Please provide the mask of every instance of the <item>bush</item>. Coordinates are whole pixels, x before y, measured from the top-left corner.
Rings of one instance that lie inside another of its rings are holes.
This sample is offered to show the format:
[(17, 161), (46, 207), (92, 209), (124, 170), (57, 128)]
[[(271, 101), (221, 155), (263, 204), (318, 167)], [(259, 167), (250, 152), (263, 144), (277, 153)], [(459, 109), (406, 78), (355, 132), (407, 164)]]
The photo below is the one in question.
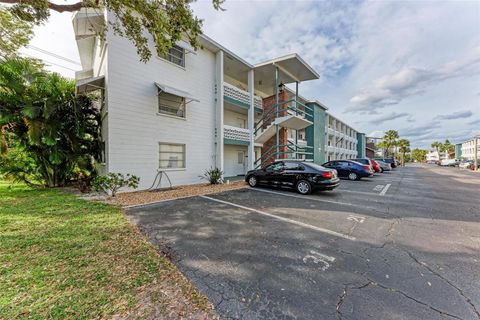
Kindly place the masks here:
[(218, 184), (222, 183), (222, 179), (223, 173), (220, 169), (215, 167), (216, 168), (211, 168), (206, 170), (204, 175), (202, 176), (199, 177), (206, 180), (211, 184)]
[(93, 179), (92, 183), (92, 188), (97, 191), (107, 191), (111, 193), (112, 197), (115, 197), (118, 190), (123, 187), (127, 187), (136, 189), (138, 186), (140, 178), (136, 176), (128, 174), (124, 175), (120, 173), (109, 173), (105, 176), (99, 176)]

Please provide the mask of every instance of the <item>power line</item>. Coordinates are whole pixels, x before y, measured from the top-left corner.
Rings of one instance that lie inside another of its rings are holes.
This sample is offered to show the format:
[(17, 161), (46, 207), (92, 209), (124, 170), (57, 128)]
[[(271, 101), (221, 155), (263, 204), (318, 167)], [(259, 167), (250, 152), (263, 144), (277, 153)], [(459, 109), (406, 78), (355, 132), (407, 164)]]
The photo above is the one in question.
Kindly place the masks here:
[[(43, 59), (40, 59), (43, 61), (51, 65), (53, 65), (67, 69), (72, 71), (76, 72), (79, 71), (68, 67), (66, 67), (64, 66), (47, 60)], [(23, 54), (25, 55), (32, 58), (38, 59), (40, 58), (24, 53)]]
[(27, 45), (27, 48), (29, 48), (37, 51), (54, 57), (68, 62), (80, 66), (80, 62), (79, 64), (78, 62), (62, 56), (54, 53), (37, 47), (32, 45)]

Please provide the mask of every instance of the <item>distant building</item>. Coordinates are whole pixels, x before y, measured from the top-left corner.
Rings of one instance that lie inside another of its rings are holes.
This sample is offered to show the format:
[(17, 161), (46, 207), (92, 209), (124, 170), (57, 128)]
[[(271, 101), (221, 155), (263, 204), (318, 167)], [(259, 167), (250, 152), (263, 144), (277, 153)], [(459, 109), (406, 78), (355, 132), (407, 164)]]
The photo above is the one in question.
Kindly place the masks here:
[(445, 152), (440, 152), (436, 150), (431, 150), (427, 153), (426, 158), (426, 160), (429, 161), (439, 161), (443, 160), (448, 159), (448, 154)]
[[(468, 160), (474, 160), (475, 149), (477, 154), (477, 159), (480, 159), (480, 139), (479, 137), (475, 137), (471, 139), (461, 143), (460, 151), (460, 155), (461, 159)], [(475, 140), (477, 145), (476, 148), (475, 147)]]

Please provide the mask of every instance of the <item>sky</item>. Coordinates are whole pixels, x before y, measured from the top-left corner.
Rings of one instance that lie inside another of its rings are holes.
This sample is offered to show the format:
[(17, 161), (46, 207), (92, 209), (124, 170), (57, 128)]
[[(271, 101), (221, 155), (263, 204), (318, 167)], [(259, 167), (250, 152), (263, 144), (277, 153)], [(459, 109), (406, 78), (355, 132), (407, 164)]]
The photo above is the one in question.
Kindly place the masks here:
[[(461, 142), (480, 132), (480, 1), (250, 1), (226, 0), (223, 11), (214, 11), (211, 1), (201, 0), (192, 4), (195, 15), (204, 20), (203, 27), (204, 33), (249, 62), (257, 63), (290, 53), (297, 53), (320, 74), (320, 79), (299, 84), (300, 94), (309, 99), (320, 101), (329, 108), (329, 112), (369, 136), (381, 137), (386, 130), (393, 129), (398, 131), (401, 137), (409, 139), (412, 147), (428, 148), (433, 141), (449, 139), (453, 143)], [(40, 48), (75, 61), (79, 61), (71, 23), (71, 13), (53, 13), (49, 23), (36, 29), (34, 38), (24, 53), (45, 59), (52, 70), (71, 77), (82, 68), (77, 64), (41, 53)]]

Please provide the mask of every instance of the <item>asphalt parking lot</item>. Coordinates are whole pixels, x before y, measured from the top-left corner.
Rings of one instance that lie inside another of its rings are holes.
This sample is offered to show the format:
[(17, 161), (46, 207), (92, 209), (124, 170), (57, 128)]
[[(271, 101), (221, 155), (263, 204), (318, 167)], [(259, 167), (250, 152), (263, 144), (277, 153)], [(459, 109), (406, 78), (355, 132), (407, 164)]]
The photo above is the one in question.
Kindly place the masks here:
[(229, 319), (480, 319), (480, 175), (461, 171), (455, 168), (419, 165), (402, 168), (360, 181), (342, 181), (341, 186), (333, 191), (315, 193), (306, 197), (287, 190), (263, 188), (248, 188), (216, 194), (168, 201), (127, 210), (127, 215), (163, 252), (169, 254), (180, 269), (212, 302), (220, 316)]

